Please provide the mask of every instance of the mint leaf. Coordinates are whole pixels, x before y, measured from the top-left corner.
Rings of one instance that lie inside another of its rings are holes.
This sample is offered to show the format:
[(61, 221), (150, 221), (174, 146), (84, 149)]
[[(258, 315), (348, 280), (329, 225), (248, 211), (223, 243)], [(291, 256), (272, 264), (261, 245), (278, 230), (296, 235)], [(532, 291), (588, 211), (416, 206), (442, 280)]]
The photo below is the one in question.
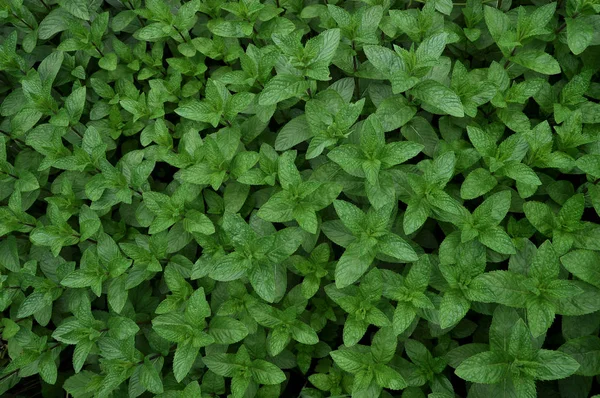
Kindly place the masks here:
[(442, 111), (452, 116), (459, 117), (464, 117), (464, 112), (462, 104), (457, 94), (449, 88), (433, 80), (427, 80), (416, 85), (411, 91), (414, 96), (424, 102), (424, 103)]
[(229, 397), (323, 396), (484, 397), (589, 396), (599, 370), (600, 252), (600, 160), (597, 129), (600, 119), (596, 26), (600, 7), (595, 0), (526, 2), (478, 0), (307, 2), (283, 0), (129, 0), (108, 2), (76, 0), (0, 1), (0, 351), (0, 396), (15, 396), (38, 384), (46, 395), (93, 396)]
[(493, 384), (498, 383), (509, 373), (509, 364), (505, 354), (489, 351), (477, 354), (463, 361), (456, 369), (456, 374), (460, 377), (468, 381), (485, 384)]
[(582, 18), (567, 18), (566, 21), (567, 42), (570, 50), (576, 55), (580, 54), (591, 44), (593, 37), (593, 27)]

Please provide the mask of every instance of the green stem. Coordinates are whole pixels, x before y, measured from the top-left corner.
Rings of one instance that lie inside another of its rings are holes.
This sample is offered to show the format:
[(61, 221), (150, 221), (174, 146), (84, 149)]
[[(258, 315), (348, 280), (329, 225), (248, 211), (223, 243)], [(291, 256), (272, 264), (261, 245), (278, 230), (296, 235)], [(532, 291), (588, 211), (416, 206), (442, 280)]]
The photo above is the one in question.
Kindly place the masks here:
[(352, 50), (354, 51), (353, 58), (353, 68), (355, 84), (356, 92), (356, 99), (359, 100), (360, 98), (360, 84), (359, 79), (356, 75), (358, 68), (358, 63), (356, 51), (355, 41), (353, 39), (352, 44)]
[(15, 374), (20, 370), (18, 369), (16, 370), (15, 370), (11, 372), (4, 376), (0, 377), (0, 382), (1, 382)]
[(173, 27), (183, 40), (186, 43), (188, 43), (188, 40), (187, 39), (177, 27), (173, 26)]
[[(88, 241), (94, 244), (95, 244), (99, 243), (94, 239), (89, 238), (85, 240)], [(73, 233), (72, 236), (78, 238), (80, 241), (81, 239), (81, 235), (77, 233)]]
[[(129, 0), (125, 0), (125, 3), (127, 4), (124, 4), (127, 9), (134, 11), (134, 8), (132, 4)], [(136, 14), (136, 16), (142, 27), (145, 27), (145, 23), (143, 21), (140, 17), (140, 16)]]
[[(555, 32), (553, 33), (558, 34), (564, 30), (566, 28), (567, 24), (566, 19), (555, 31)], [(579, 12), (575, 12), (571, 17), (572, 19), (576, 19), (579, 15)]]
[(96, 44), (92, 41), (91, 43), (93, 46), (98, 52), (103, 58), (104, 56), (104, 54), (103, 53)]
[(512, 57), (516, 54), (517, 47), (515, 47), (511, 52), (506, 61), (503, 67), (506, 69), (508, 68), (511, 62), (510, 59)]
[(18, 143), (20, 143), (24, 145), (27, 145), (24, 141), (18, 138), (14, 137), (13, 137), (9, 134), (3, 131), (0, 131), (0, 134), (2, 134), (6, 136), (9, 140), (12, 140)]
[(12, 15), (24, 24), (29, 28), (32, 30), (35, 30), (35, 28), (23, 19), (13, 12), (12, 11)]
[(0, 173), (3, 174), (7, 175), (13, 178), (14, 179), (18, 180), (19, 178), (19, 177), (11, 173), (2, 171), (0, 169)]
[(45, 8), (49, 11), (51, 11), (51, 8), (46, 4), (44, 0), (40, 0), (40, 1)]
[(83, 139), (83, 136), (78, 132), (71, 126), (69, 126), (69, 129), (82, 139)]

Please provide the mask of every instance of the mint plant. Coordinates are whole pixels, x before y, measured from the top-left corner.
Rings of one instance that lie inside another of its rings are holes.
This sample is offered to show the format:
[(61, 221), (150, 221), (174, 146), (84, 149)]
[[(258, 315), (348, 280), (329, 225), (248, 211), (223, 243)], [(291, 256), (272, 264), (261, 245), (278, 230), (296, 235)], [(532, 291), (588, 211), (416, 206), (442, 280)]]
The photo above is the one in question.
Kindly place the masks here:
[(321, 398), (330, 397), (475, 398), (594, 397), (600, 375), (600, 62), (600, 1), (585, 0), (0, 0), (0, 395), (88, 398), (145, 397)]

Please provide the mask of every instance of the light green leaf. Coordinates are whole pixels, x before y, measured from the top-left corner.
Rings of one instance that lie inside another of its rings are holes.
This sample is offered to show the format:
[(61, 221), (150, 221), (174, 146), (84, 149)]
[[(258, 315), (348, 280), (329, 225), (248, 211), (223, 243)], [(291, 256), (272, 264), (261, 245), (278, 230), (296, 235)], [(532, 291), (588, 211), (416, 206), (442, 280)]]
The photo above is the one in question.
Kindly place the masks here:
[(574, 275), (586, 282), (600, 288), (600, 267), (597, 265), (600, 264), (600, 256), (597, 252), (589, 250), (575, 250), (560, 258), (561, 262), (566, 269)]
[(425, 80), (414, 87), (411, 92), (414, 96), (426, 104), (434, 107), (452, 116), (459, 117), (464, 117), (464, 113), (463, 106), (459, 97), (454, 91), (442, 84), (434, 80)]
[(549, 54), (541, 51), (529, 50), (517, 52), (517, 54), (510, 58), (513, 62), (539, 73), (547, 75), (553, 75), (561, 73), (561, 69), (559, 63)]
[(594, 34), (594, 28), (586, 21), (582, 18), (566, 18), (566, 25), (567, 41), (569, 48), (573, 54), (578, 55), (582, 53), (592, 42)]
[(498, 383), (509, 374), (509, 362), (504, 353), (487, 351), (475, 355), (463, 361), (457, 368), (455, 372), (457, 376), (465, 380), (477, 383), (488, 384), (493, 384)]

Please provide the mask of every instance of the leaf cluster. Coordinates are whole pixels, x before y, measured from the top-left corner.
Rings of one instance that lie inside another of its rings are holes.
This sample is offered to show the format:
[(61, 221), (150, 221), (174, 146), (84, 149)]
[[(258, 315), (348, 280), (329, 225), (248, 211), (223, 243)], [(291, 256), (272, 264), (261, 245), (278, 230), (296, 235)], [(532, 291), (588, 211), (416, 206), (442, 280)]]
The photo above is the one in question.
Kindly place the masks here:
[(600, 377), (600, 0), (0, 0), (0, 395), (88, 398), (297, 397), (416, 398), (591, 397)]

